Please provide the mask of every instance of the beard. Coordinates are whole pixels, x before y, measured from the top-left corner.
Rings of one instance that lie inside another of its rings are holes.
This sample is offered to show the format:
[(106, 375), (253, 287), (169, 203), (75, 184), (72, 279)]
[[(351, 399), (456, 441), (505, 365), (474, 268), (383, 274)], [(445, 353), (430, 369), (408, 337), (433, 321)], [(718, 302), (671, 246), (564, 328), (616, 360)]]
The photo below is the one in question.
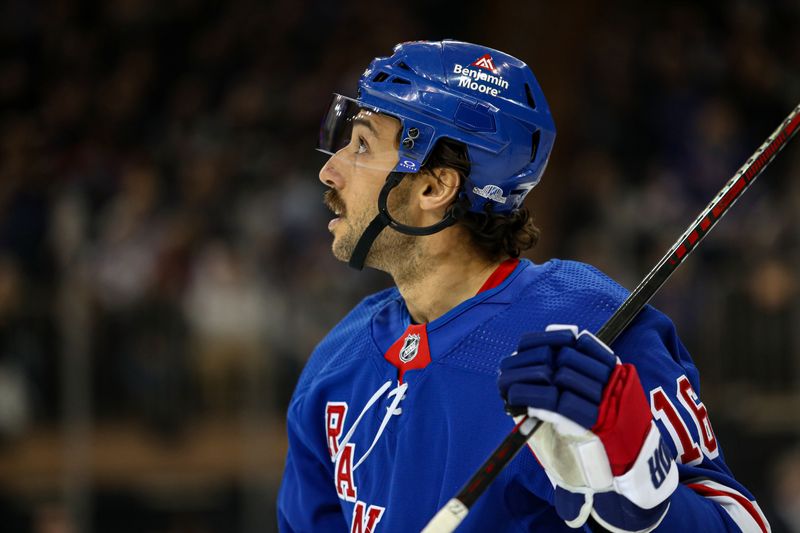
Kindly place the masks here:
[(329, 189), (324, 194), (323, 202), (329, 210), (334, 213), (338, 213), (339, 220), (337, 224), (337, 234), (334, 234), (332, 249), (333, 255), (340, 261), (349, 261), (361, 234), (368, 224), (371, 219), (367, 214), (363, 213), (359, 216), (358, 214), (351, 214), (348, 218), (345, 204), (335, 189)]
[[(330, 189), (324, 194), (324, 203), (331, 211), (340, 213), (339, 221), (335, 229), (335, 234), (332, 246), (332, 253), (339, 260), (345, 262), (349, 261), (363, 233), (378, 213), (377, 203), (358, 212), (348, 210), (336, 190)], [(397, 270), (417, 269), (418, 238), (398, 232), (387, 226), (377, 237), (370, 248), (365, 261), (365, 266), (392, 273)], [(401, 183), (390, 195), (388, 201), (389, 211), (396, 220), (404, 221), (407, 217), (410, 190)]]

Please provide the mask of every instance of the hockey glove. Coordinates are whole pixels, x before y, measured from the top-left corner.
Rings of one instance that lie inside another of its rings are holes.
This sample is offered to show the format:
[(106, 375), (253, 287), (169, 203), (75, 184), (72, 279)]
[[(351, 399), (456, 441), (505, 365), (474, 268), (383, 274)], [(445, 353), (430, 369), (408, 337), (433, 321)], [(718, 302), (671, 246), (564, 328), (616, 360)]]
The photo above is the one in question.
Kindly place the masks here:
[(586, 331), (578, 332), (577, 327), (552, 325), (544, 332), (522, 336), (517, 353), (501, 362), (498, 386), (510, 412), (518, 414), (521, 407), (544, 423), (531, 438), (530, 445), (555, 487), (555, 506), (559, 515), (571, 527), (582, 527), (590, 514), (603, 526), (612, 531), (650, 531), (658, 525), (667, 511), (670, 496), (678, 484), (677, 468), (670, 450), (662, 441), (634, 365), (620, 363), (608, 346)]

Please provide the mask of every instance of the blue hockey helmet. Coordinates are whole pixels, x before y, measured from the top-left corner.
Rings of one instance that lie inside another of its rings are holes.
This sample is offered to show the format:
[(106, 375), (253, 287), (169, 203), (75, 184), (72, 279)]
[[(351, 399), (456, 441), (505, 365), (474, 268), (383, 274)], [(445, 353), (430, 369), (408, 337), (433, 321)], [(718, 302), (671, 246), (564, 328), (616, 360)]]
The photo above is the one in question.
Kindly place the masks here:
[(507, 212), (520, 208), (526, 195), (539, 181), (545, 169), (555, 139), (555, 126), (542, 90), (530, 69), (525, 63), (507, 54), (487, 47), (451, 40), (439, 42), (409, 42), (396, 45), (392, 56), (374, 59), (358, 81), (358, 100), (336, 94), (320, 131), (319, 150), (331, 154), (340, 148), (344, 129), (341, 124), (353, 108), (369, 109), (398, 118), (402, 125), (398, 160), (394, 173), (418, 172), (427, 160), (437, 140), (449, 137), (466, 145), (471, 168), (464, 187), (471, 211), (482, 212), (488, 203), (494, 212)]

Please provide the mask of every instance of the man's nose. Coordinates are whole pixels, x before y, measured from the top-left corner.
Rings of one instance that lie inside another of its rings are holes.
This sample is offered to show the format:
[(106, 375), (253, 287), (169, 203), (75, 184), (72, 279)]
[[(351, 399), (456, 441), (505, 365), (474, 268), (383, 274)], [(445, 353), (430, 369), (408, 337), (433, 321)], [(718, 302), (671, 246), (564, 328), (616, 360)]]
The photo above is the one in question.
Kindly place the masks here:
[(344, 180), (339, 168), (338, 156), (336, 155), (330, 157), (320, 171), (319, 178), (322, 183), (329, 187), (337, 189), (341, 189), (344, 184)]

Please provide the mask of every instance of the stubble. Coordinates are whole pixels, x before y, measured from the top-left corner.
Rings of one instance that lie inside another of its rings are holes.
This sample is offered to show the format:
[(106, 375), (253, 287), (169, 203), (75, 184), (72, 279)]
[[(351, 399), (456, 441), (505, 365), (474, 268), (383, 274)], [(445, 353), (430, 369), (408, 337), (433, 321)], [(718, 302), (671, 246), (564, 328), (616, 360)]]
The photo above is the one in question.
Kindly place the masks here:
[[(387, 226), (372, 244), (364, 265), (389, 273), (397, 281), (419, 278), (423, 271), (423, 264), (420, 237), (403, 234)], [(370, 209), (366, 209), (357, 213), (351, 209), (345, 210), (345, 206), (334, 189), (325, 192), (325, 204), (332, 210), (339, 210), (345, 214), (337, 226), (337, 234), (333, 241), (332, 252), (338, 260), (348, 262), (362, 234), (377, 214), (377, 203)], [(389, 196), (388, 205), (392, 217), (399, 221), (406, 221), (408, 217), (408, 205), (410, 197), (410, 186), (402, 182)]]

